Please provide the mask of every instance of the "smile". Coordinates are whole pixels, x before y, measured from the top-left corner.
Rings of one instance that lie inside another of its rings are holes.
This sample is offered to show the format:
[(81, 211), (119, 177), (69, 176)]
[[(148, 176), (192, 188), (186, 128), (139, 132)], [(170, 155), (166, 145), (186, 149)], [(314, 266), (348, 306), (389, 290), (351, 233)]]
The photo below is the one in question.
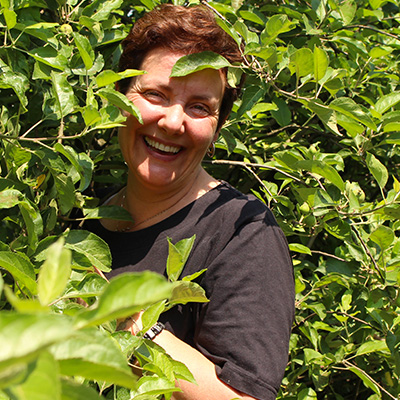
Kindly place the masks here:
[(156, 149), (165, 153), (170, 153), (174, 154), (178, 153), (181, 149), (181, 147), (171, 146), (165, 145), (154, 140), (146, 136), (143, 138), (148, 146)]

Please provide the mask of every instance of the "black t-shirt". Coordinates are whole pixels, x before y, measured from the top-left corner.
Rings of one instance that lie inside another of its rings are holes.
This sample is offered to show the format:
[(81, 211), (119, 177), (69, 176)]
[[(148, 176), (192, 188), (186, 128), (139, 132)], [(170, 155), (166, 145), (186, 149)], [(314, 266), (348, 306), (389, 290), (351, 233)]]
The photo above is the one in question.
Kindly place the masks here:
[(162, 315), (160, 319), (172, 333), (201, 352), (215, 364), (218, 377), (227, 384), (238, 390), (261, 400), (275, 400), (287, 363), (289, 339), (294, 312), (294, 292), (293, 271), (286, 240), (270, 210), (260, 201), (253, 196), (245, 196), (227, 183), (221, 184), (168, 218), (150, 227), (134, 232), (112, 232), (107, 230), (97, 221), (89, 221), (85, 227), (103, 238), (109, 244), (113, 259), (113, 268), (108, 277), (129, 271), (151, 270), (165, 275), (168, 247), (167, 236), (174, 242), (197, 235), (194, 245), (181, 277), (189, 275), (207, 267), (199, 282), (206, 292), (210, 303), (190, 303), (184, 306), (176, 306)]

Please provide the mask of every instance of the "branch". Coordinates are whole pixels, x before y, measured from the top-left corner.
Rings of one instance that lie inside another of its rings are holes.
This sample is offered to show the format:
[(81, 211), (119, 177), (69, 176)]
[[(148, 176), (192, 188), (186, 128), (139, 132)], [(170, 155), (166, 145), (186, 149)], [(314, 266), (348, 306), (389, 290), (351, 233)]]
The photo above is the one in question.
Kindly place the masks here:
[(346, 360), (343, 360), (342, 362), (346, 367), (350, 368), (354, 368), (359, 371), (374, 383), (377, 387), (391, 398), (394, 400), (398, 400), (398, 398), (394, 396), (383, 387), (368, 374), (362, 369)]
[(225, 160), (213, 160), (209, 161), (205, 160), (204, 162), (208, 162), (212, 164), (223, 165), (221, 164), (240, 166), (244, 168), (252, 167), (261, 168), (272, 170), (281, 173), (286, 176), (306, 186), (308, 185), (300, 179), (278, 168), (256, 163), (248, 163), (239, 161)]

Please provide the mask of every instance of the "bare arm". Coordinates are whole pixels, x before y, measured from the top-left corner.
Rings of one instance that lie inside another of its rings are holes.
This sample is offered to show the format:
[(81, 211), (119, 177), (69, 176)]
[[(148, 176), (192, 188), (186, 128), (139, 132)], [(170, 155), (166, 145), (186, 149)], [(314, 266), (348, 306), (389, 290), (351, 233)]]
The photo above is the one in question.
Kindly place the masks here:
[(181, 380), (177, 382), (177, 386), (181, 388), (184, 392), (173, 393), (172, 400), (230, 400), (236, 398), (247, 400), (256, 400), (252, 397), (241, 394), (223, 382), (217, 377), (214, 364), (198, 351), (189, 345), (177, 338), (171, 333), (165, 330), (155, 338), (154, 342), (163, 347), (172, 358), (185, 364), (189, 369), (196, 379), (197, 385)]

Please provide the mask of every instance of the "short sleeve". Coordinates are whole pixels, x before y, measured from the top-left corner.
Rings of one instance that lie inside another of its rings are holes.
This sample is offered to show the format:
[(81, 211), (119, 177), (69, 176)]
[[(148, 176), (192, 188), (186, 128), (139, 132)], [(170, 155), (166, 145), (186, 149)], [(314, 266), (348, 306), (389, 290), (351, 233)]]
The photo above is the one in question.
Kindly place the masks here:
[(216, 365), (217, 374), (221, 380), (236, 389), (261, 400), (275, 400), (287, 364), (289, 340), (294, 312), (294, 292), (293, 269), (285, 237), (272, 216), (268, 214), (265, 218), (243, 223), (237, 228), (229, 241), (207, 268), (203, 285), (210, 300), (201, 310), (194, 337), (195, 346)]

